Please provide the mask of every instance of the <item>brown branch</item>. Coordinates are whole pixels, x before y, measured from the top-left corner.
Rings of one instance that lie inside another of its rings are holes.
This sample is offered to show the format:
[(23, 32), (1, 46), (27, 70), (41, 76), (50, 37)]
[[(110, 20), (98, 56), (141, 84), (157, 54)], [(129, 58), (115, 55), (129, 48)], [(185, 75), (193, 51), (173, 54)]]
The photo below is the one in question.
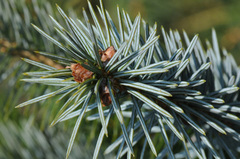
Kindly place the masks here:
[(62, 69), (65, 67), (61, 65), (46, 57), (35, 53), (33, 51), (24, 49), (17, 47), (16, 43), (14, 42), (9, 42), (9, 41), (4, 39), (0, 39), (0, 53), (6, 53), (13, 56), (17, 56), (30, 59), (35, 61), (43, 63), (56, 68), (58, 69)]

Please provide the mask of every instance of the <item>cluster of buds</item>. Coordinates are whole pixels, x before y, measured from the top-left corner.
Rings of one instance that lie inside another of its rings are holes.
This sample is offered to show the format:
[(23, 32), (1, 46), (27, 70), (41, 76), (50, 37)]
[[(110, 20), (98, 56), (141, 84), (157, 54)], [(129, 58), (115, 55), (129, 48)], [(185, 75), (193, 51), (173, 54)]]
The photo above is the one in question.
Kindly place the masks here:
[[(81, 83), (90, 78), (92, 78), (93, 72), (90, 71), (83, 67), (81, 64), (77, 63), (78, 64), (71, 64), (71, 66), (67, 66), (66, 68), (70, 68), (72, 72), (72, 76), (73, 76), (75, 81), (79, 83)], [(106, 84), (106, 82), (102, 82), (101, 86), (100, 87), (100, 93), (101, 101), (103, 105), (103, 106), (107, 106), (111, 104), (111, 98), (109, 92), (109, 90)], [(105, 50), (104, 51), (100, 50), (99, 53), (101, 57), (101, 61), (102, 61), (104, 65), (106, 65), (116, 52), (116, 51), (112, 45)]]

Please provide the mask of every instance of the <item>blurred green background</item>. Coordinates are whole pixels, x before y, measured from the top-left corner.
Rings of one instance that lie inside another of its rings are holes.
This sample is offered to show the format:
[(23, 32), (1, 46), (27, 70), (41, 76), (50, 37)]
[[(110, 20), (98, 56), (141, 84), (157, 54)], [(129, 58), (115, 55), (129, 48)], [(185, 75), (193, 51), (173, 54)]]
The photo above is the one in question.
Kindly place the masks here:
[[(23, 78), (22, 71), (27, 71), (37, 69), (27, 64), (21, 64), (20, 69), (19, 66), (20, 57), (15, 57), (3, 55), (0, 59), (3, 58), (0, 65), (0, 120), (0, 158), (64, 158), (67, 147), (75, 121), (73, 120), (63, 123), (57, 125), (52, 128), (48, 127), (59, 108), (63, 103), (55, 103), (56, 99), (51, 99), (25, 108), (17, 109), (13, 108), (19, 103), (48, 92), (51, 88), (37, 84), (32, 85), (19, 82), (19, 78)], [(240, 0), (103, 0), (105, 7), (109, 12), (113, 19), (117, 17), (116, 10), (117, 4), (131, 15), (132, 19), (140, 12), (143, 19), (152, 25), (157, 21), (158, 27), (158, 33), (161, 34), (160, 27), (164, 26), (165, 30), (174, 29), (180, 30), (184, 29), (192, 38), (194, 34), (199, 34), (203, 44), (205, 39), (211, 40), (211, 29), (215, 28), (217, 33), (220, 47), (225, 47), (228, 51), (234, 55), (238, 64), (240, 64)], [(82, 125), (86, 125), (80, 131), (70, 158), (91, 158), (97, 136), (100, 129), (100, 122), (93, 122), (85, 121)], [(55, 3), (57, 3), (64, 11), (73, 10), (77, 15), (79, 19), (82, 19), (82, 7), (87, 8), (87, 0), (47, 0), (51, 3), (52, 8), (56, 10)], [(111, 131), (113, 138), (116, 138), (119, 133), (117, 128)], [(91, 0), (93, 6), (100, 4), (98, 0)], [(106, 141), (105, 147), (112, 141), (109, 137)], [(109, 125), (116, 126), (114, 120)], [(30, 4), (32, 0), (25, 0)], [(42, 143), (35, 139), (41, 139)], [(99, 158), (105, 158), (101, 154)], [(9, 69), (5, 72), (3, 72), (4, 69)], [(80, 153), (79, 149), (83, 150)], [(58, 145), (56, 148), (54, 145)]]

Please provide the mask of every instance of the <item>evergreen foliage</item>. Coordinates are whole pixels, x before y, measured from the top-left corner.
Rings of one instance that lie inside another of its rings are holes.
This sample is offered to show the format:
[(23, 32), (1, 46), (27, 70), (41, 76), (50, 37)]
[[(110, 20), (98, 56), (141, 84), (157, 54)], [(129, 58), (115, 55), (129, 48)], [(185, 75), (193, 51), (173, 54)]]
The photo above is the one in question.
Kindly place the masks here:
[[(66, 135), (71, 135), (71, 131), (64, 131), (61, 127), (57, 127), (49, 128), (43, 131), (39, 130), (39, 128), (33, 125), (33, 118), (31, 118), (27, 121), (23, 120), (18, 124), (11, 121), (4, 123), (0, 123), (1, 129), (0, 128), (1, 142), (0, 147), (1, 149), (0, 154), (0, 158), (7, 159), (17, 159), (15, 158), (30, 159), (59, 158), (63, 158), (68, 141), (68, 138), (66, 138)], [(92, 145), (86, 146), (87, 141), (83, 133), (80, 137), (79, 144), (74, 144), (73, 150), (71, 154), (71, 158), (75, 158), (84, 159), (92, 157), (93, 149)], [(112, 158), (113, 156), (102, 157), (103, 155), (98, 158)]]
[[(157, 24), (150, 26), (138, 14), (133, 21), (127, 13), (117, 7), (118, 20), (113, 20), (110, 15), (104, 8), (101, 0), (98, 9), (99, 18), (93, 8), (90, 2), (88, 2), (90, 17), (83, 8), (83, 20), (69, 17), (61, 8), (56, 6), (63, 20), (50, 16), (51, 21), (41, 26), (37, 22), (32, 26), (49, 41), (42, 40), (47, 46), (50, 42), (56, 45), (59, 49), (49, 49), (44, 45), (46, 51), (38, 51), (37, 53), (51, 59), (62, 67), (58, 68), (29, 59), (24, 59), (24, 61), (40, 68), (40, 71), (29, 71), (24, 74), (30, 77), (22, 79), (22, 81), (57, 87), (53, 92), (45, 91), (42, 95), (29, 100), (18, 105), (18, 108), (54, 97), (63, 102), (51, 124), (52, 126), (60, 122), (76, 118), (76, 120), (68, 146), (66, 158), (68, 158), (79, 129), (85, 126), (80, 124), (84, 119), (101, 121), (101, 128), (92, 158), (97, 158), (105, 135), (110, 137), (109, 130), (116, 128), (108, 126), (115, 115), (122, 133), (105, 151), (105, 154), (116, 151), (116, 159), (125, 155), (129, 158), (136, 156), (140, 159), (153, 154), (157, 158), (163, 158), (167, 156), (171, 158), (239, 158), (239, 118), (240, 106), (239, 97), (240, 71), (233, 57), (224, 48), (220, 51), (215, 31), (212, 29), (212, 44), (208, 41), (203, 44), (197, 35), (190, 39), (184, 30), (182, 37), (177, 30), (165, 31), (163, 27), (161, 36), (156, 35)], [(140, 146), (141, 152), (139, 156), (135, 153)], [(166, 145), (159, 146), (162, 140)], [(150, 147), (151, 154), (147, 151)]]

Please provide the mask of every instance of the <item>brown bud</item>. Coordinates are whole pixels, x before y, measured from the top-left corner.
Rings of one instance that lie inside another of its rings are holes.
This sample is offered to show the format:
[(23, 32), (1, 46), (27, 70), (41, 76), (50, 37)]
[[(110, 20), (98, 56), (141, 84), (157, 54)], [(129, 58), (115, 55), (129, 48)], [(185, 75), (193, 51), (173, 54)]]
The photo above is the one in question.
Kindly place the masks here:
[(111, 104), (112, 102), (110, 95), (109, 90), (107, 86), (105, 86), (102, 91), (101, 94), (101, 101), (103, 105), (103, 106), (107, 106)]
[[(72, 76), (73, 76), (75, 81), (79, 83), (81, 83), (85, 81), (87, 79), (91, 78), (93, 74), (94, 73), (86, 69), (78, 63), (76, 64), (71, 64), (70, 68), (72, 71)], [(69, 68), (69, 66), (65, 67), (68, 68)]]
[(99, 52), (101, 56), (101, 61), (104, 62), (109, 61), (113, 56), (116, 52), (116, 51), (113, 46), (108, 47), (106, 50), (102, 51), (99, 51)]

